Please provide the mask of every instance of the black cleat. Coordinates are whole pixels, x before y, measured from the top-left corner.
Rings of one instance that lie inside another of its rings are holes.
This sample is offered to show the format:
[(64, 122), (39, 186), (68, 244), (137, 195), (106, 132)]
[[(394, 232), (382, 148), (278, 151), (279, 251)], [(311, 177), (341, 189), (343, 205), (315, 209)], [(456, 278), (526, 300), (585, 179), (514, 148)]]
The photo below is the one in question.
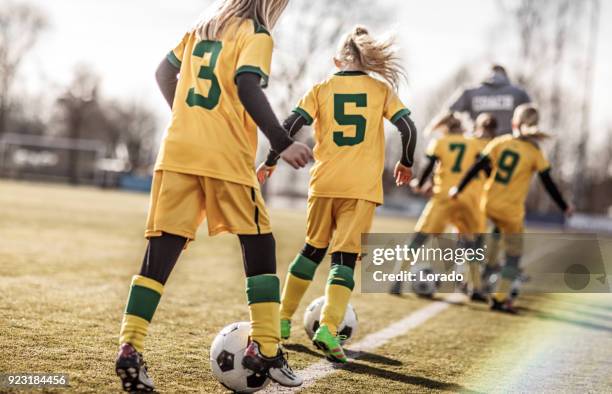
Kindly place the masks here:
[(146, 363), (145, 363), (141, 354), (137, 352), (131, 344), (125, 343), (121, 345), (116, 361), (116, 365), (115, 369), (122, 382), (122, 387), (124, 391), (131, 392), (153, 392), (155, 389), (152, 379), (148, 376)]
[(511, 298), (501, 302), (496, 300), (494, 297), (491, 297), (491, 301), (490, 308), (492, 311), (496, 311), (511, 314), (517, 314), (518, 312), (513, 306)]
[(470, 297), (471, 301), (476, 302), (488, 303), (488, 298), (480, 292), (474, 291), (471, 295)]
[(399, 296), (403, 295), (402, 294), (402, 283), (401, 281), (397, 281), (393, 283), (389, 290), (389, 294)]
[(272, 380), (282, 386), (289, 387), (296, 387), (302, 385), (303, 380), (300, 376), (296, 375), (288, 364), (285, 353), (279, 349), (276, 357), (267, 357), (261, 354), (258, 343), (251, 340), (245, 351), (242, 362), (242, 366), (258, 374), (265, 374)]

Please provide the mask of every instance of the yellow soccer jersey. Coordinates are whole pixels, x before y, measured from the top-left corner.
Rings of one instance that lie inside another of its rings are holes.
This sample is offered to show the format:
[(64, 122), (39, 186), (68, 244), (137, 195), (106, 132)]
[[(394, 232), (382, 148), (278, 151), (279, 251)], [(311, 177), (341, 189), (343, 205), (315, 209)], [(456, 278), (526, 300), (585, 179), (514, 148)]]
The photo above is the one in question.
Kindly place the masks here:
[(524, 213), (524, 204), (529, 188), (532, 176), (536, 172), (541, 172), (549, 168), (550, 166), (543, 153), (534, 142), (521, 138), (516, 138), (511, 135), (505, 135), (493, 139), (485, 148), (483, 154), (490, 158), (493, 167), (493, 171), (485, 186), (487, 211), (491, 208), (498, 212), (502, 211), (513, 217), (521, 217)]
[[(427, 156), (436, 160), (437, 162), (434, 172), (434, 185), (433, 189), (434, 195), (441, 197), (447, 197), (450, 188), (457, 185), (461, 180), (463, 176), (470, 168), (474, 164), (484, 145), (482, 140), (465, 136), (461, 134), (445, 134), (441, 138), (431, 141), (426, 151)], [(482, 190), (482, 184), (483, 180), (482, 175), (468, 185), (464, 193), (477, 193)]]
[(273, 47), (273, 41), (268, 32), (253, 21), (236, 19), (226, 30), (219, 41), (198, 40), (195, 30), (186, 34), (178, 45), (168, 55), (168, 60), (181, 69), (172, 111), (172, 119), (163, 140), (157, 160), (155, 169), (212, 177), (258, 188), (254, 167), (257, 144), (257, 127), (240, 102), (234, 77), (243, 72), (253, 72), (261, 75), (263, 87), (267, 84)]
[(301, 100), (294, 111), (303, 116), (310, 125), (314, 120), (315, 140), (314, 154), (315, 162), (310, 172), (311, 176), (309, 188), (309, 196), (361, 199), (379, 204), (383, 203), (382, 177), (384, 166), (385, 145), (384, 126), (384, 118), (394, 122), (404, 115), (411, 113), (387, 84), (359, 71), (343, 71), (335, 74), (323, 82), (314, 86)]

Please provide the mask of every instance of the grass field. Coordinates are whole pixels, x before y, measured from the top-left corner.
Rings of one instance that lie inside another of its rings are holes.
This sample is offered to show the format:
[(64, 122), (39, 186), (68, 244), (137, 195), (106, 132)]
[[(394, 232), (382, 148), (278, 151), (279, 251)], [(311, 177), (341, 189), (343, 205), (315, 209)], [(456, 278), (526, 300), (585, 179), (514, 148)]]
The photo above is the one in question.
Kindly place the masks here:
[[(62, 372), (70, 375), (70, 392), (118, 392), (119, 385), (113, 370), (119, 325), (130, 279), (139, 267), (145, 244), (142, 235), (148, 200), (146, 195), (96, 189), (0, 181), (0, 372)], [(313, 393), (333, 391), (373, 393), (388, 392), (612, 392), (612, 298), (608, 295), (551, 295), (524, 297), (520, 316), (509, 316), (490, 313), (484, 305), (455, 304), (408, 333), (397, 338), (304, 390)], [(219, 329), (231, 322), (247, 319), (241, 258), (237, 239), (229, 235), (207, 238), (203, 232), (184, 254), (171, 277), (147, 339), (146, 354), (151, 373), (160, 392), (225, 392), (211, 374), (208, 362), (208, 347)], [(361, 318), (357, 340), (432, 303), (409, 295), (400, 298), (381, 294), (360, 294), (357, 287), (352, 302)], [(304, 241), (304, 212), (272, 211), (281, 277)], [(299, 370), (321, 360), (314, 350), (301, 329), (296, 330), (288, 346), (293, 367)], [(414, 223), (398, 219), (378, 218), (372, 230), (382, 232), (410, 232)], [(306, 296), (307, 302), (322, 294), (328, 264), (324, 262)]]

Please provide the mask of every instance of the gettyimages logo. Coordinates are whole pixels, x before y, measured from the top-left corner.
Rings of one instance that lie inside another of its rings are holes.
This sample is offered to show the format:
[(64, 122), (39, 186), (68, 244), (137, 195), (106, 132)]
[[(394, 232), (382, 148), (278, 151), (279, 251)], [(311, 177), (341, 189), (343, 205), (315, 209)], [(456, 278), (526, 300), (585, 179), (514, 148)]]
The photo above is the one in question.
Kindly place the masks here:
[[(506, 259), (505, 244), (511, 245), (513, 253), (520, 255), (516, 268), (515, 286), (523, 293), (570, 292), (611, 292), (610, 279), (607, 275), (612, 269), (609, 265), (612, 259), (604, 253), (612, 248), (602, 248), (598, 236), (591, 234), (556, 234), (524, 234), (509, 240), (493, 238), (487, 234), (483, 234), (480, 241), (468, 247), (458, 239), (457, 234), (444, 234), (429, 238), (418, 246), (413, 243), (415, 234), (367, 234), (362, 237), (361, 287), (363, 292), (388, 292), (394, 287), (403, 291), (414, 291), (418, 289), (435, 287), (435, 292), (455, 292), (468, 286), (469, 276), (482, 273), (487, 266), (505, 267)], [(498, 272), (492, 276), (493, 281), (500, 276)]]

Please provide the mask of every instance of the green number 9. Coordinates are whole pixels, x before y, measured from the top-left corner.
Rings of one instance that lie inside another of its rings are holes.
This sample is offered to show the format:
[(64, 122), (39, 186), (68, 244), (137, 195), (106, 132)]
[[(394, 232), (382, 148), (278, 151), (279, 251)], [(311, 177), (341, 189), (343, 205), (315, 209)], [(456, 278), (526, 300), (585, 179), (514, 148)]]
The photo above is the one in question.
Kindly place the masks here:
[(519, 154), (511, 150), (504, 150), (501, 154), (498, 163), (498, 171), (496, 172), (495, 181), (503, 184), (507, 184), (509, 183), (516, 168), (520, 158)]

